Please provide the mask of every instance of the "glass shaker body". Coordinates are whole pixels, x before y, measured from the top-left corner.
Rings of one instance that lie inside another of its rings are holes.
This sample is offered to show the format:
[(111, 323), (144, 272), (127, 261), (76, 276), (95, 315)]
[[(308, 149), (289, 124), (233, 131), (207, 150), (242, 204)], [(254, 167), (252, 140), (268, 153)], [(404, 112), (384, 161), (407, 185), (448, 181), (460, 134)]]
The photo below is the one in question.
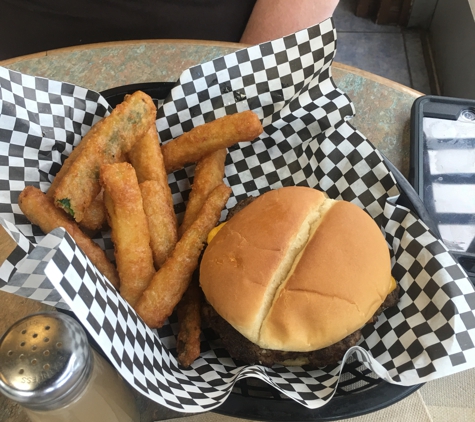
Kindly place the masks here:
[(111, 365), (89, 346), (85, 332), (77, 321), (63, 313), (55, 312), (46, 312), (27, 317), (14, 324), (0, 339), (0, 392), (22, 405), (32, 422), (134, 422), (140, 420), (134, 397), (130, 389)]
[(25, 408), (25, 410), (32, 422), (94, 422), (98, 421), (105, 422), (132, 422), (139, 421), (139, 416), (136, 408), (134, 399), (130, 391), (118, 374), (99, 354), (93, 351), (93, 368), (90, 380), (80, 395), (72, 402), (61, 408), (47, 411), (33, 410)]

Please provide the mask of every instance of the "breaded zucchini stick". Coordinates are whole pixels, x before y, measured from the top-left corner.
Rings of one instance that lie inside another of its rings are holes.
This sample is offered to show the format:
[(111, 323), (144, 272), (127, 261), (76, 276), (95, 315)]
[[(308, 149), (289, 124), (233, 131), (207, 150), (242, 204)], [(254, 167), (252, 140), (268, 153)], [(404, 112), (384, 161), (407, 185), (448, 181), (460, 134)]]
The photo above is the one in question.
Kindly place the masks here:
[(263, 127), (257, 115), (251, 111), (245, 111), (219, 118), (213, 121), (196, 127), (162, 146), (162, 152), (167, 173), (170, 173), (181, 168), (187, 164), (196, 162), (205, 156), (219, 149), (227, 148), (239, 142), (252, 141), (263, 132)]
[(201, 309), (203, 297), (202, 291), (199, 285), (197, 276), (191, 282), (181, 300), (177, 306), (177, 312), (179, 328), (179, 332), (177, 338), (177, 360), (185, 368), (189, 367), (200, 355), (201, 314)]
[(78, 222), (83, 219), (85, 211), (101, 190), (99, 179), (101, 165), (115, 163), (122, 160), (123, 156), (130, 150), (137, 140), (143, 137), (155, 120), (156, 116), (156, 108), (151, 98), (140, 90), (129, 96), (113, 110), (111, 114), (96, 124), (93, 129), (87, 134), (82, 142), (86, 141), (84, 146), (70, 166), (66, 174), (60, 180), (53, 194), (56, 206), (62, 208)]
[(187, 289), (194, 271), (198, 265), (198, 260), (209, 233), (219, 220), (221, 212), (230, 196), (231, 189), (223, 183), (212, 191), (194, 222), (177, 243), (173, 252), (153, 278), (148, 287), (143, 293), (135, 307), (138, 314), (150, 328), (160, 328), (171, 314)]
[(148, 220), (151, 239), (151, 244), (155, 266), (157, 269), (162, 265), (173, 249), (177, 240), (177, 221), (173, 205), (173, 199), (170, 188), (168, 184), (168, 176), (165, 169), (157, 131), (155, 125), (152, 125), (148, 131), (134, 146), (130, 151), (128, 155), (130, 161), (136, 172), (142, 193), (144, 208)]
[(18, 202), (21, 210), (31, 223), (39, 226), (44, 233), (48, 233), (58, 227), (62, 227), (67, 231), (90, 260), (104, 276), (106, 276), (113, 286), (117, 289), (119, 288), (119, 278), (115, 267), (108, 259), (102, 249), (80, 230), (77, 224), (73, 221), (61, 210), (54, 206), (52, 199), (49, 198), (38, 189), (32, 186), (27, 186), (20, 194)]
[(103, 198), (103, 191), (101, 191), (97, 197), (96, 197), (85, 211), (84, 216), (79, 226), (86, 231), (95, 232), (102, 230), (107, 226), (107, 218), (105, 206)]
[(195, 219), (211, 191), (217, 186), (223, 182), (226, 153), (226, 149), (221, 149), (204, 157), (196, 164), (193, 181), (192, 189), (190, 193), (182, 223), (178, 230), (178, 236), (181, 237), (185, 231), (189, 228)]
[(54, 193), (62, 180), (69, 170), (76, 159), (84, 148), (89, 138), (93, 137), (93, 135), (97, 130), (97, 125), (93, 125), (88, 133), (88, 136), (85, 136), (76, 147), (72, 150), (71, 154), (67, 157), (60, 169), (53, 180), (51, 185), (46, 194), (49, 198), (54, 198)]
[(147, 219), (151, 240), (150, 244), (156, 269), (160, 268), (174, 249), (178, 238), (177, 231), (176, 217), (173, 208), (170, 203), (170, 198), (168, 185), (165, 187), (154, 180), (149, 180), (140, 184), (141, 193), (142, 193), (143, 206)]
[(168, 176), (164, 164), (163, 157), (157, 131), (156, 126), (152, 125), (144, 136), (137, 141), (133, 148), (129, 151), (128, 156), (130, 161), (136, 172), (138, 181), (140, 183), (150, 180), (155, 180), (164, 186), (168, 186)]
[(150, 236), (146, 216), (143, 209), (142, 197), (134, 169), (129, 163), (115, 163), (101, 166), (100, 180), (104, 190), (104, 200), (111, 229), (111, 237), (114, 244), (114, 250), (120, 281), (120, 294), (133, 306), (146, 288), (155, 273), (150, 245)]
[[(193, 279), (183, 296), (177, 307), (177, 312), (179, 327), (179, 331), (177, 339), (177, 357), (178, 361), (183, 367), (187, 368), (198, 358), (200, 351), (201, 318), (202, 292), (197, 279)], [(196, 219), (207, 198), (214, 188), (223, 183), (224, 170), (227, 151), (226, 149), (221, 149), (202, 158), (196, 165), (193, 182), (183, 221), (179, 228), (178, 232), (179, 238), (191, 226)]]

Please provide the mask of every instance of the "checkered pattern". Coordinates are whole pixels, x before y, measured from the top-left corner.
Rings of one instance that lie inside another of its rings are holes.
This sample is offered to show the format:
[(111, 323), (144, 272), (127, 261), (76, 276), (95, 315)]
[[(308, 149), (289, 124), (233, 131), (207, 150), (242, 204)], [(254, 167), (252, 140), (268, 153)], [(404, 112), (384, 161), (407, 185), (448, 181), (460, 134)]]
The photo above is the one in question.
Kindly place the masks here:
[[(185, 71), (158, 112), (157, 125), (161, 141), (166, 142), (203, 123), (238, 111), (253, 110), (260, 118), (264, 127), (264, 133), (252, 143), (242, 143), (229, 149), (225, 181), (234, 189), (229, 206), (249, 195), (258, 195), (269, 189), (285, 185), (305, 184), (312, 173), (312, 168), (302, 148), (302, 143), (307, 143), (318, 134), (330, 130), (355, 113), (350, 99), (336, 87), (331, 77), (331, 64), (335, 54), (336, 32), (330, 19), (321, 24), (287, 37), (248, 48), (191, 68)], [(184, 203), (189, 193), (188, 181), (193, 172), (193, 165), (173, 174), (168, 181), (177, 201)]]
[[(256, 141), (231, 148), (227, 157), (225, 179), (234, 192), (229, 207), (242, 197), (289, 185), (305, 185), (324, 190), (332, 197), (352, 201), (367, 211), (379, 225), (386, 238), (392, 254), (393, 273), (403, 292), (399, 307), (387, 310), (375, 325), (364, 327), (362, 342), (347, 353), (345, 359), (357, 358), (380, 377), (390, 382), (406, 385), (417, 384), (475, 366), (475, 290), (444, 246), (407, 208), (397, 205), (398, 187), (377, 150), (346, 121), (354, 114), (351, 102), (332, 82), (330, 65), (335, 53), (335, 31), (329, 21), (287, 37), (240, 51), (190, 69), (184, 73), (160, 110), (157, 126), (164, 142), (199, 124), (236, 111), (251, 109), (262, 119), (265, 131)], [(189, 370), (179, 369), (175, 357), (177, 324), (175, 315), (157, 333), (150, 330), (91, 263), (63, 229), (58, 229), (46, 236), (28, 223), (18, 210), (17, 196), (27, 183), (46, 188), (64, 158), (94, 121), (107, 113), (106, 101), (95, 93), (65, 84), (22, 75), (0, 68), (1, 97), (0, 132), (0, 157), (2, 223), (19, 243), (18, 249), (0, 270), (6, 289), (15, 289), (17, 293), (71, 308), (124, 378), (140, 392), (166, 407), (185, 412), (199, 412), (215, 408), (223, 402), (238, 380), (254, 377), (274, 387), (277, 393), (310, 408), (317, 408), (331, 399), (340, 377), (341, 365), (313, 371), (275, 366), (271, 369), (256, 366), (240, 367), (229, 356), (213, 333), (205, 329), (201, 346), (202, 354)], [(169, 175), (177, 211), (183, 210), (193, 175), (193, 165)], [(104, 233), (97, 241), (110, 253), (110, 238)], [(63, 299), (51, 296), (58, 292)]]
[(0, 217), (15, 224), (30, 241), (37, 243), (43, 235), (37, 228), (31, 226), (19, 210), (17, 205), (18, 195), (26, 185), (32, 185), (45, 191), (66, 158), (92, 125), (109, 113), (108, 102), (96, 92), (70, 84), (27, 75), (0, 67), (0, 155), (3, 159), (0, 164)]
[[(9, 293), (13, 293), (33, 300), (37, 300), (51, 306), (64, 309), (70, 309), (68, 307), (45, 273), (46, 266), (56, 252), (59, 244), (60, 239), (57, 235), (58, 231), (61, 236), (64, 230), (60, 229), (54, 230), (46, 235), (35, 247), (20, 233), (8, 222), (0, 218), (0, 221), (6, 230), (13, 227), (18, 246), (9, 258), (5, 265), (1, 267), (1, 273), (2, 280), (5, 284), (2, 290)], [(26, 250), (21, 247), (22, 244), (28, 247)], [(18, 262), (17, 259), (21, 256), (23, 257)]]
[(87, 336), (82, 327), (75, 319), (70, 316), (63, 313), (56, 313), (53, 315), (57, 318), (61, 319), (62, 323), (66, 329), (65, 331), (67, 332), (71, 343), (71, 349), (80, 352), (81, 355), (87, 355), (87, 349), (90, 347), (88, 341)]
[(388, 203), (385, 209), (383, 229), (393, 254), (393, 275), (398, 281), (402, 291), (401, 301), (397, 309), (387, 310), (385, 314), (387, 319), (382, 319), (374, 326), (365, 327), (362, 347), (371, 351), (373, 355), (382, 366), (376, 372), (382, 376), (388, 377), (394, 382), (404, 385), (414, 379), (424, 381), (436, 378), (451, 368), (451, 373), (457, 372), (473, 367), (475, 363), (475, 293), (472, 285), (461, 268), (452, 257), (443, 243), (428, 230), (426, 225), (406, 210)]
[(0, 287), (4, 287), (16, 271), (16, 267), (31, 251), (32, 253), (34, 247), (32, 243), (28, 241), (14, 225), (5, 220), (0, 217), (0, 221), (7, 234), (9, 234), (16, 243), (16, 246), (8, 258), (0, 268)]

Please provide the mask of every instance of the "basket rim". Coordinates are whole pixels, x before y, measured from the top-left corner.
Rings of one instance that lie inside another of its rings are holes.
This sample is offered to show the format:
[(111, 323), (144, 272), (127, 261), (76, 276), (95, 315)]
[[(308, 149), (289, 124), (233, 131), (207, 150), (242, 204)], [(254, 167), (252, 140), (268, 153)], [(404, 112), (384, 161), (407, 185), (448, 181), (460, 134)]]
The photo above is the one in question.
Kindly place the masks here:
[[(332, 421), (359, 416), (377, 411), (392, 405), (412, 394), (425, 384), (419, 384), (411, 386), (402, 386), (382, 380), (377, 384), (354, 393), (336, 395), (324, 406), (317, 409), (310, 409), (305, 407), (289, 398), (280, 400), (270, 398), (246, 396), (232, 391), (225, 402), (211, 412), (226, 416), (263, 421), (301, 422), (312, 421)], [(152, 96), (153, 100), (164, 100), (176, 82), (145, 82), (118, 86), (99, 92), (109, 103), (113, 107), (121, 102), (125, 95), (140, 90)], [(424, 206), (418, 203), (416, 193), (398, 169), (383, 156), (384, 162), (393, 174), (401, 192), (408, 201), (412, 209), (424, 220), (425, 215), (419, 215)]]

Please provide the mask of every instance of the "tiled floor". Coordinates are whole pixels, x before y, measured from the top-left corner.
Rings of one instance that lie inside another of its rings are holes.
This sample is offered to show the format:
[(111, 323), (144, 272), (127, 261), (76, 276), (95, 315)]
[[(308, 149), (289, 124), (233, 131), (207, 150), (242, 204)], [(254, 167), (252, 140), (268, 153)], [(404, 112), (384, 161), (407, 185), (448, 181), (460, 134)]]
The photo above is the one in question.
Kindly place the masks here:
[(395, 26), (377, 25), (371, 20), (355, 16), (357, 0), (340, 0), (334, 16), (338, 39), (336, 61), (363, 69), (413, 88), (425, 94), (431, 94), (429, 78), (424, 59), (421, 38), (417, 29), (408, 29)]

